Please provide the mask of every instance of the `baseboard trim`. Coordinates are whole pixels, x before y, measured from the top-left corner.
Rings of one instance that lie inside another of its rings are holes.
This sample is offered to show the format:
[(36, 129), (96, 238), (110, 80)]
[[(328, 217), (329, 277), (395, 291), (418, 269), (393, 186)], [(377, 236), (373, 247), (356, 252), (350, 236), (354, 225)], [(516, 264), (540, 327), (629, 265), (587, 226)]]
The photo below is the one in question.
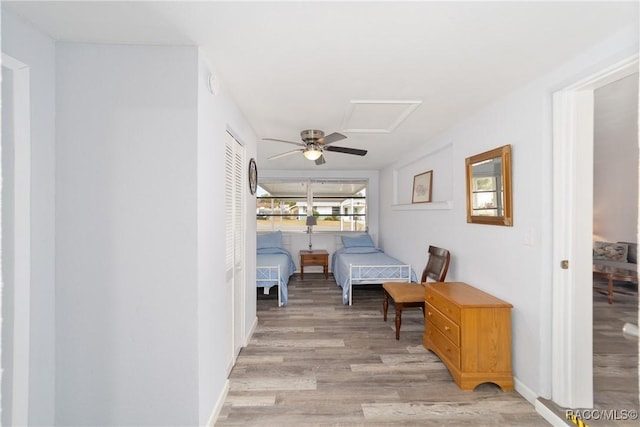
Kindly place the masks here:
[(248, 344), (254, 332), (257, 327), (258, 322), (258, 318), (256, 316), (245, 338), (244, 346), (245, 348)]
[[(223, 390), (217, 401), (213, 411), (209, 419), (207, 426), (209, 427), (213, 427), (215, 424), (226, 399), (229, 389), (229, 380), (227, 379), (224, 386)], [(257, 326), (258, 322), (258, 318), (256, 316), (245, 338), (244, 342), (243, 347), (247, 346)], [(229, 376), (235, 364), (237, 357), (237, 355), (234, 359), (232, 364), (228, 367), (227, 371), (227, 375)]]
[(531, 389), (522, 382), (518, 380), (518, 379), (514, 377), (514, 387), (517, 392), (522, 396), (530, 403), (534, 406), (538, 396), (532, 389)]
[[(217, 400), (211, 415), (207, 424), (207, 427), (214, 427), (217, 420), (222, 409), (228, 393), (230, 385), (228, 378), (225, 382), (224, 387), (220, 395)], [(245, 338), (245, 341), (243, 347), (247, 346), (254, 332), (257, 327), (258, 322), (258, 318), (256, 316)], [(232, 365), (227, 370), (229, 375), (234, 365)], [(235, 357), (234, 359), (234, 363), (235, 365)]]
[(540, 397), (530, 388), (516, 378), (514, 378), (514, 387), (517, 392), (533, 405), (535, 410), (539, 414), (551, 425), (555, 427), (564, 427), (573, 425), (563, 418), (563, 413), (561, 409), (551, 401)]
[(554, 427), (558, 427), (575, 426), (564, 418), (559, 412), (561, 412), (561, 408), (556, 405), (551, 401), (547, 399), (541, 398), (537, 398), (534, 406), (537, 412), (548, 422)]
[(222, 409), (228, 393), (229, 389), (229, 381), (228, 378), (225, 382), (223, 389), (217, 400), (206, 427), (214, 427), (217, 420)]

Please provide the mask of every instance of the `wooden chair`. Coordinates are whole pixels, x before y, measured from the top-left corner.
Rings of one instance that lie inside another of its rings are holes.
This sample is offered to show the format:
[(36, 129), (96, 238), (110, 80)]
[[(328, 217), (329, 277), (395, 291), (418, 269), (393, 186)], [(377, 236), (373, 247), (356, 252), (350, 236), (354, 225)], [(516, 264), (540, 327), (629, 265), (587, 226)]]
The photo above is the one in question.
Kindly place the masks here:
[[(402, 311), (406, 307), (421, 307), (424, 316), (425, 306), (425, 289), (422, 284), (390, 282), (383, 283), (383, 314), (384, 320), (386, 323), (389, 299), (393, 299), (395, 311), (396, 340), (399, 340), (400, 332)], [(448, 250), (433, 246), (429, 246), (428, 252), (429, 256), (427, 264), (422, 274), (421, 283), (423, 283), (430, 279), (437, 282), (443, 282), (447, 274), (450, 260), (450, 254)]]

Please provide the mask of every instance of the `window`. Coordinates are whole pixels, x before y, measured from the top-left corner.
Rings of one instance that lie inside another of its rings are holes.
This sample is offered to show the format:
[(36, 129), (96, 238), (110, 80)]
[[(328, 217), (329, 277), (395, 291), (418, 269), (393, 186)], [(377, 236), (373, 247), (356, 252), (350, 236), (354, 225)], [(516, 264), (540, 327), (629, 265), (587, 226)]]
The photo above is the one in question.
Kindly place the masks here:
[(503, 195), (495, 176), (487, 176), (483, 177), (473, 177), (473, 211), (474, 215), (485, 216), (498, 216), (498, 212), (501, 212), (503, 203), (502, 200)]
[(367, 180), (315, 180), (293, 181), (272, 180), (267, 182), (259, 182), (258, 186), (256, 211), (258, 231), (306, 231), (306, 218), (308, 214), (316, 217), (317, 224), (314, 228), (314, 232), (330, 231), (367, 231)]

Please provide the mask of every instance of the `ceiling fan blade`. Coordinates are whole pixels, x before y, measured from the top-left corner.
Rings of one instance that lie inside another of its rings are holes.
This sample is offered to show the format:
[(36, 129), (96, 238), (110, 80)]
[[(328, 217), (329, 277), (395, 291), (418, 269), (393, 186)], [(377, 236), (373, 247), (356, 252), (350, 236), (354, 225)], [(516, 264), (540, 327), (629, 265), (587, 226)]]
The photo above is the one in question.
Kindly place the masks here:
[(267, 158), (267, 160), (271, 160), (286, 156), (291, 154), (298, 153), (304, 151), (303, 149), (297, 149), (295, 150), (294, 150), (278, 154)]
[(348, 154), (363, 156), (367, 154), (367, 150), (358, 149), (343, 147), (331, 146), (327, 146), (329, 147), (324, 147), (324, 150), (329, 151), (338, 152)]
[(274, 141), (287, 143), (296, 145), (301, 146), (306, 146), (306, 144), (302, 142), (297, 142), (279, 139), (271, 138), (262, 138), (262, 140), (269, 141)]
[(321, 142), (324, 145), (332, 144), (333, 143), (347, 138), (346, 136), (340, 133), (334, 132), (324, 137)]
[(317, 165), (321, 165), (326, 163), (326, 161), (323, 155), (322, 155), (317, 159), (315, 160), (315, 164)]

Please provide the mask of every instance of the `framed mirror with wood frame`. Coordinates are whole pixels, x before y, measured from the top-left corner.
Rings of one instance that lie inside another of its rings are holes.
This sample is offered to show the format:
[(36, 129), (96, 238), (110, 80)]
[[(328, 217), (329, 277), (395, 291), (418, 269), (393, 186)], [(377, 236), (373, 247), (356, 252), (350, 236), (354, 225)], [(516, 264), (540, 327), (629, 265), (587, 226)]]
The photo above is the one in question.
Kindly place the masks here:
[(471, 223), (508, 226), (513, 226), (511, 164), (511, 145), (507, 145), (470, 157), (466, 159), (467, 222)]

